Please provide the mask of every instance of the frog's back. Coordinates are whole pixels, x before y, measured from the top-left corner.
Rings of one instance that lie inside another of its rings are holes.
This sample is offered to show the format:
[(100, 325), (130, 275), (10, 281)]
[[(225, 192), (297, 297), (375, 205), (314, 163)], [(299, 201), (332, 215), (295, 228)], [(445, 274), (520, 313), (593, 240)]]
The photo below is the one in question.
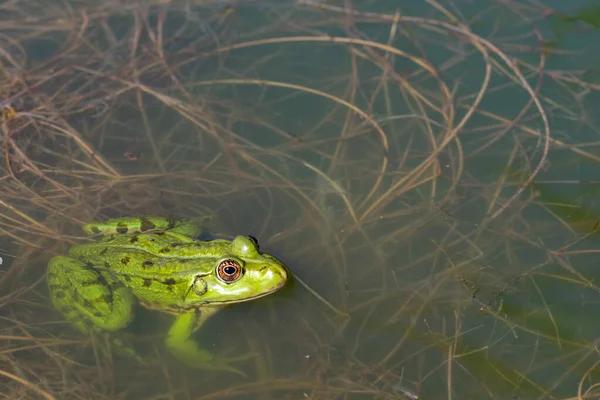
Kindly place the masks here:
[(132, 234), (122, 235), (118, 234), (104, 236), (100, 241), (73, 246), (70, 250), (70, 255), (79, 258), (95, 258), (102, 257), (105, 253), (111, 249), (124, 254), (129, 252), (138, 253), (146, 253), (150, 255), (166, 258), (206, 258), (217, 257), (227, 251), (231, 242), (227, 240), (219, 239), (208, 241), (196, 240), (186, 236), (173, 234), (162, 232), (154, 232), (156, 233)]

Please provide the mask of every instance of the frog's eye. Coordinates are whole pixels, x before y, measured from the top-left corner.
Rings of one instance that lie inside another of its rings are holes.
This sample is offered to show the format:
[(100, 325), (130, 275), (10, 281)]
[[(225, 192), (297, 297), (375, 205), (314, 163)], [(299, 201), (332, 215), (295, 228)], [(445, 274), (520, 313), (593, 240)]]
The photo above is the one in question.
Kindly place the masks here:
[(228, 284), (236, 282), (241, 277), (242, 273), (242, 269), (239, 263), (234, 260), (228, 259), (219, 263), (216, 269), (217, 277), (223, 282)]
[(259, 242), (257, 238), (251, 235), (248, 235), (247, 238), (254, 243), (257, 249), (260, 249)]

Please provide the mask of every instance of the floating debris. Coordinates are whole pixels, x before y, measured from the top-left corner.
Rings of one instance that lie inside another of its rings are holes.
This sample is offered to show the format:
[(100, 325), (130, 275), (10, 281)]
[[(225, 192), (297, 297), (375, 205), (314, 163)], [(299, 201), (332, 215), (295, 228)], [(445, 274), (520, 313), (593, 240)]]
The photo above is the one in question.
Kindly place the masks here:
[(128, 151), (124, 153), (124, 156), (130, 160), (136, 160), (139, 158), (133, 153)]

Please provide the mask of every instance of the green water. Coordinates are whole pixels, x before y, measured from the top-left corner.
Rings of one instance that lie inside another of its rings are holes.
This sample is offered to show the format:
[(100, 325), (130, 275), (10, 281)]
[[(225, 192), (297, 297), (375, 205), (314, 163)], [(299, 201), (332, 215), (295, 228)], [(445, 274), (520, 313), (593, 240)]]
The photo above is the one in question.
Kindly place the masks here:
[[(235, 2), (192, 1), (124, 3), (55, 2), (33, 23), (10, 7), (2, 10), (23, 26), (6, 26), (2, 31), (17, 40), (29, 57), (18, 55), (30, 92), (2, 93), (23, 111), (53, 119), (63, 130), (32, 124), (22, 130), (44, 144), (41, 152), (22, 136), (13, 136), (38, 167), (73, 191), (42, 187), (34, 173), (17, 171), (22, 183), (60, 205), (53, 212), (12, 196), (2, 200), (65, 235), (61, 240), (45, 237), (42, 252), (23, 253), (25, 246), (7, 235), (3, 275), (2, 334), (7, 338), (7, 372), (36, 385), (56, 398), (202, 399), (565, 399), (590, 390), (598, 376), (596, 312), (600, 299), (597, 281), (598, 178), (598, 28), (594, 1), (495, 2), (441, 2), (438, 9), (426, 1)], [(185, 369), (165, 353), (161, 340), (173, 317), (142, 309), (128, 332), (137, 338), (150, 364), (94, 354), (92, 347), (50, 309), (43, 277), (48, 257), (65, 249), (64, 241), (79, 235), (77, 220), (149, 213), (185, 217), (209, 213), (219, 216), (215, 230), (226, 235), (253, 234), (264, 248), (286, 261), (297, 279), (277, 294), (222, 310), (195, 339), (213, 351), (255, 352), (257, 357), (239, 366), (248, 376)], [(9, 398), (43, 396), (4, 374), (2, 390)], [(66, 340), (12, 351), (24, 343), (16, 337)], [(67, 132), (75, 132), (95, 150), (90, 154)], [(13, 191), (13, 176), (5, 169), (3, 183)], [(116, 173), (93, 158), (100, 154)], [(86, 30), (65, 29), (68, 20)]]

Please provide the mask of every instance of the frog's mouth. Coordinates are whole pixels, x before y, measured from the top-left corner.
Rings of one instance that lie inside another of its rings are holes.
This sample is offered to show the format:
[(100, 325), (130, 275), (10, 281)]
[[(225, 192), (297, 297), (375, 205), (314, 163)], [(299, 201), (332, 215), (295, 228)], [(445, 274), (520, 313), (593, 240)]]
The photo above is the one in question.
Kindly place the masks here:
[(287, 277), (283, 280), (272, 288), (268, 290), (262, 291), (256, 295), (247, 297), (236, 302), (244, 302), (253, 300), (261, 298), (272, 294), (276, 292), (285, 286), (287, 282)]
[(249, 296), (238, 299), (223, 301), (222, 302), (216, 301), (212, 301), (205, 304), (210, 305), (222, 305), (240, 303), (246, 302), (258, 299), (267, 296), (276, 292), (282, 288), (287, 284), (288, 280), (288, 276), (286, 275), (278, 284), (273, 286), (270, 290), (264, 290), (252, 296)]
[(269, 295), (277, 291), (282, 288), (286, 284), (287, 280), (285, 281), (284, 281), (280, 284), (276, 286), (272, 289), (268, 291), (266, 291), (252, 297), (249, 297), (243, 300), (243, 301), (247, 301), (256, 299), (264, 297)]
[(250, 297), (246, 297), (242, 299), (239, 299), (227, 301), (207, 301), (201, 304), (200, 307), (221, 306), (225, 306), (231, 304), (243, 303), (262, 298), (271, 294), (277, 291), (279, 289), (273, 289), (273, 290), (266, 292)]

